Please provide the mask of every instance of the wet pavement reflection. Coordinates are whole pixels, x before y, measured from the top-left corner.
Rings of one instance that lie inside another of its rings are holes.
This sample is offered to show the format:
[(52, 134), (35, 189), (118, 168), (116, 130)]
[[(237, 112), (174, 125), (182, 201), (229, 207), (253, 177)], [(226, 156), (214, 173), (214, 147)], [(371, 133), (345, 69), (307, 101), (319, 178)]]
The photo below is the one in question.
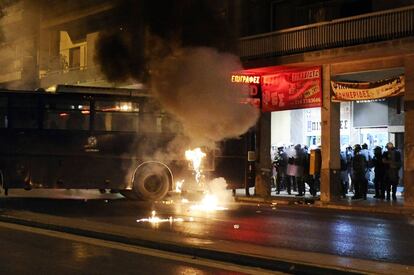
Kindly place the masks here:
[(189, 263), (167, 258), (161, 255), (157, 258), (157, 254), (148, 255), (137, 252), (102, 246), (98, 243), (96, 244), (60, 238), (39, 234), (25, 232), (14, 229), (0, 227), (0, 234), (8, 238), (0, 238), (0, 257), (7, 260), (3, 261), (0, 267), (0, 274), (117, 274), (198, 274), (202, 275), (207, 274), (244, 274), (239, 272), (229, 271), (224, 269), (198, 264)]
[[(0, 200), (2, 211), (9, 209), (20, 209), (60, 216), (127, 226), (133, 228), (146, 228), (161, 232), (178, 232), (183, 236), (193, 236), (211, 240), (228, 240), (272, 247), (279, 247), (351, 257), (414, 265), (414, 232), (414, 226), (413, 217), (401, 215), (371, 214), (333, 210), (302, 207), (284, 207), (276, 205), (250, 205), (232, 204), (226, 205), (226, 210), (202, 211), (191, 208), (191, 202), (184, 203), (171, 201), (148, 203), (132, 201), (117, 198), (91, 199), (83, 200), (69, 199), (21, 198), (4, 198)], [(155, 223), (141, 220), (152, 216), (155, 210), (155, 217), (164, 221)]]

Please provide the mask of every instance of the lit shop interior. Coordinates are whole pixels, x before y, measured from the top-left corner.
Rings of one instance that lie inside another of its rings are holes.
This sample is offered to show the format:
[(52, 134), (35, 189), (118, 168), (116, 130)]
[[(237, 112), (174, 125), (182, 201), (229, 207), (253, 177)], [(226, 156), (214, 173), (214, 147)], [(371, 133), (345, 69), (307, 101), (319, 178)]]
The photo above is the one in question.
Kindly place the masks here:
[[(332, 82), (354, 90), (370, 90), (369, 95), (365, 94), (363, 99), (354, 99), (338, 100), (340, 104), (340, 145), (342, 151), (348, 146), (367, 144), (371, 153), (376, 146), (380, 146), (384, 150), (387, 143), (391, 141), (401, 153), (403, 160), (404, 132), (404, 104), (403, 100), (404, 84), (397, 81), (404, 76), (404, 68), (364, 72), (359, 72), (350, 74), (338, 75), (332, 78)], [(281, 146), (287, 147), (291, 145), (302, 144), (311, 149), (316, 148), (321, 144), (321, 107), (305, 108), (290, 110), (276, 111), (271, 112), (271, 150), (272, 156), (277, 153), (277, 148)], [(402, 185), (403, 180), (403, 167), (400, 171), (400, 193), (403, 189)], [(384, 97), (378, 98), (377, 93), (387, 93)], [(372, 179), (368, 187), (372, 190)]]

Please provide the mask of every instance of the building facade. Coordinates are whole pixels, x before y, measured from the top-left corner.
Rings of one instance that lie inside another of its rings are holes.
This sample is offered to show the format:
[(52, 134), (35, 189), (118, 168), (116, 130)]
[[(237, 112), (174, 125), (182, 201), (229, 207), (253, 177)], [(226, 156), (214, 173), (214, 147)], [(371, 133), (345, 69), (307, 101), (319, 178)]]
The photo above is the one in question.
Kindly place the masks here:
[[(413, 1), (344, 1), (268, 1), (267, 6), (269, 11), (265, 16), (268, 20), (260, 19), (254, 30), (241, 27), (249, 35), (240, 39), (240, 56), (250, 72), (259, 72), (271, 67), (275, 72), (286, 70), (286, 66), (298, 67), (320, 66), (322, 71), (322, 107), (317, 110), (301, 110), (279, 116), (301, 123), (304, 127), (291, 127), (309, 130), (306, 134), (290, 133), (290, 136), (299, 137), (298, 143), (306, 143), (313, 139), (322, 146), (321, 201), (328, 201), (339, 199), (339, 171), (340, 167), (339, 154), (341, 144), (359, 143), (368, 140), (368, 134), (374, 135), (373, 139), (378, 144), (383, 144), (385, 140), (394, 142), (404, 154), (404, 190), (405, 204), (414, 205), (414, 144), (413, 103), (414, 95), (412, 63), (413, 59), (414, 10)], [(345, 104), (333, 100), (332, 81), (347, 81), (355, 83), (380, 81), (392, 76), (405, 75), (404, 96), (385, 100), (352, 101)], [(262, 147), (272, 146), (271, 134), (267, 140), (263, 140)], [(370, 115), (361, 115), (361, 110), (371, 108)], [(262, 118), (263, 122), (268, 124), (265, 128), (271, 128), (269, 118)], [(269, 117), (270, 113), (263, 113), (263, 117)], [(344, 129), (346, 119), (349, 129)], [(253, 5), (255, 1), (246, 1)]]
[(0, 50), (1, 64), (2, 70), (0, 74), (0, 86), (13, 89), (29, 89), (46, 88), (59, 84), (66, 84), (98, 86), (113, 86), (113, 83), (108, 83), (101, 73), (94, 59), (95, 51), (95, 44), (99, 31), (104, 30), (114, 6), (110, 1), (97, 0), (93, 1), (58, 1), (54, 0), (38, 1), (34, 4), (30, 1), (20, 0), (22, 1), (11, 1), (3, 10), (3, 16), (0, 20), (0, 25), (3, 35)]

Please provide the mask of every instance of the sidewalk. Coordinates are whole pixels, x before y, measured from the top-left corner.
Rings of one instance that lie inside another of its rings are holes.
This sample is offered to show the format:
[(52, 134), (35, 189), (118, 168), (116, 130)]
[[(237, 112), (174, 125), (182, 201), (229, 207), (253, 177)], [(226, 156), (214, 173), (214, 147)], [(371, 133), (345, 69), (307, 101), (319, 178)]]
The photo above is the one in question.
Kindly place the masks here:
[(114, 242), (121, 243), (155, 249), (203, 258), (272, 270), (290, 273), (311, 274), (413, 274), (414, 267), (390, 263), (357, 259), (325, 254), (254, 245), (241, 242), (205, 239), (169, 232), (163, 232), (152, 229), (132, 228), (127, 226), (113, 225), (73, 218), (65, 218), (43, 214), (21, 211), (8, 211), (0, 214), (0, 227), (2, 222), (12, 223), (72, 234)]
[[(303, 197), (297, 197), (294, 195), (277, 195), (272, 191), (272, 196), (265, 198), (252, 195), (253, 196), (248, 196), (244, 195), (244, 192), (237, 192), (235, 199), (238, 202), (260, 204), (258, 203), (307, 207), (313, 207), (331, 209), (345, 210), (366, 212), (373, 213), (400, 214), (414, 215), (414, 207), (404, 206), (404, 198), (399, 195), (397, 201), (392, 201), (380, 200), (373, 198), (373, 194), (368, 194), (367, 200), (352, 200), (350, 195), (347, 198), (332, 202), (321, 202), (319, 196), (313, 198), (309, 193)], [(254, 194), (254, 189), (249, 193)]]

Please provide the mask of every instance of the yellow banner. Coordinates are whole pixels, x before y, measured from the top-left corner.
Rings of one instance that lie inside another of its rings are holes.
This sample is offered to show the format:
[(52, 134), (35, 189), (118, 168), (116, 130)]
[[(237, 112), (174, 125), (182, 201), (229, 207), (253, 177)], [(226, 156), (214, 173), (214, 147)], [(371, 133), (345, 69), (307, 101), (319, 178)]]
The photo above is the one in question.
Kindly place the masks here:
[(333, 93), (332, 97), (332, 101), (343, 101), (366, 100), (370, 100), (396, 96), (404, 94), (405, 80), (404, 75), (400, 76), (375, 82), (349, 82), (331, 81), (331, 85)]

